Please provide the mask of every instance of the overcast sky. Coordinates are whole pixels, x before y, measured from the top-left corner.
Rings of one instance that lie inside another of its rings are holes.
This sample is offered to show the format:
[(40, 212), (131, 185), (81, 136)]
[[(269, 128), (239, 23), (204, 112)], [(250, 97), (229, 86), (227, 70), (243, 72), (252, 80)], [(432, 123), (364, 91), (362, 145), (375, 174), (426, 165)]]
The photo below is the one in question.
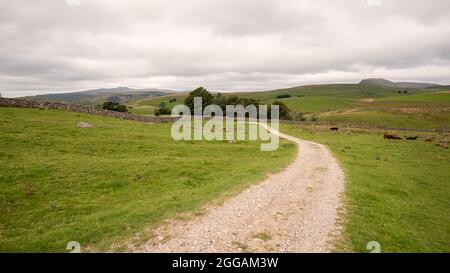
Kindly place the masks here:
[(71, 5), (79, 0), (0, 0), (0, 92), (5, 96), (13, 96), (120, 86), (189, 90), (199, 86), (222, 91), (265, 90), (313, 83), (356, 82), (363, 78), (382, 77), (397, 81), (422, 81), (450, 84), (450, 0), (444, 0), (243, 0), (125, 0), (81, 0), (81, 5)]

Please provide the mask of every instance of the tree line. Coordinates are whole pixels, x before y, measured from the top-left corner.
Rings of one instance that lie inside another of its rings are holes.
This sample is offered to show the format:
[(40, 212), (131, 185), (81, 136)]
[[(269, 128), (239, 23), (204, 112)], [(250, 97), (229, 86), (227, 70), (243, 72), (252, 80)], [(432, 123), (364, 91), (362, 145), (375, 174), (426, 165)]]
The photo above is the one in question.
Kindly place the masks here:
[[(226, 114), (226, 105), (241, 105), (245, 107), (249, 105), (254, 105), (258, 111), (260, 105), (259, 101), (251, 98), (240, 97), (236, 96), (225, 96), (219, 92), (215, 96), (202, 87), (200, 87), (189, 93), (185, 100), (185, 105), (191, 109), (192, 115), (194, 111), (194, 97), (202, 97), (202, 111), (209, 105), (218, 105), (222, 110), (225, 116)], [(290, 110), (283, 102), (279, 101), (275, 101), (271, 103), (273, 104), (267, 106), (268, 112), (267, 116), (270, 117), (270, 113), (271, 105), (278, 105), (279, 107), (279, 118), (287, 120), (292, 119)]]

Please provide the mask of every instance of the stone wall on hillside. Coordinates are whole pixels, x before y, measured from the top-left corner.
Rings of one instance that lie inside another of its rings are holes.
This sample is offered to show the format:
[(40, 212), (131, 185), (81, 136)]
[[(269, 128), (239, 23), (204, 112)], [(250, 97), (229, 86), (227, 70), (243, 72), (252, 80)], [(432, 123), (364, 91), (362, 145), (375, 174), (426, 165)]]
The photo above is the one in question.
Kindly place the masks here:
[(104, 110), (96, 108), (78, 105), (59, 102), (45, 101), (32, 100), (26, 99), (8, 98), (4, 98), (0, 97), (0, 107), (8, 107), (29, 108), (44, 109), (42, 110), (51, 109), (64, 110), (74, 112), (91, 114), (111, 117), (137, 121), (144, 122), (172, 122), (179, 118), (171, 117), (142, 116), (135, 115), (128, 113), (119, 112)]

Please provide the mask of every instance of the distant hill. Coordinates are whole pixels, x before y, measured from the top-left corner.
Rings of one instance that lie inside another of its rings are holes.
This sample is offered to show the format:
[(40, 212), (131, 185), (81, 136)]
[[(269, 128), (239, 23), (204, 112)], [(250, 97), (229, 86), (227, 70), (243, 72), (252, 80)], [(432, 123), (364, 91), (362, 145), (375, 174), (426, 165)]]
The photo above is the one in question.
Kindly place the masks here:
[[(370, 99), (394, 96), (398, 95), (398, 88), (393, 88), (384, 86), (357, 84), (326, 84), (322, 85), (313, 85), (301, 86), (272, 90), (267, 91), (249, 92), (221, 93), (225, 96), (234, 96), (256, 100), (261, 104), (270, 104), (277, 100), (285, 103), (291, 110), (304, 113), (318, 112), (335, 110), (350, 107), (355, 103), (363, 99)], [(131, 102), (127, 105), (133, 106), (132, 111), (137, 114), (152, 114), (157, 107), (164, 103), (165, 107), (170, 109), (174, 106), (183, 103), (187, 94), (178, 92), (176, 94)], [(409, 94), (424, 92), (422, 89), (408, 91)]]
[(31, 99), (54, 101), (58, 101), (86, 105), (94, 105), (109, 101), (124, 103), (135, 100), (144, 99), (167, 95), (175, 93), (175, 91), (159, 89), (134, 89), (126, 87), (118, 87), (116, 88), (105, 88), (74, 92), (64, 93), (48, 94), (24, 97)]
[(437, 84), (428, 83), (412, 82), (395, 82), (384, 79), (380, 79), (372, 78), (370, 79), (364, 79), (358, 84), (365, 85), (371, 85), (388, 87), (397, 88), (405, 88), (418, 89), (422, 89), (440, 86)]
[(439, 85), (437, 86), (433, 86), (425, 88), (425, 89), (429, 90), (428, 89), (435, 91), (443, 90), (448, 91), (450, 91), (450, 85)]
[[(355, 99), (373, 98), (389, 96), (397, 92), (399, 88), (404, 89), (409, 89), (411, 93), (429, 91), (443, 89), (448, 90), (442, 85), (429, 83), (407, 82), (395, 82), (384, 79), (372, 79), (362, 79), (359, 84), (336, 84), (310, 85), (279, 89), (267, 91), (253, 92), (222, 93), (226, 96), (235, 96), (251, 98), (264, 102), (271, 102), (277, 99), (279, 95), (288, 95), (294, 98), (287, 100), (289, 106), (295, 106), (289, 101), (295, 101), (294, 97), (325, 97)], [(148, 89), (136, 89), (125, 87), (118, 87), (116, 88), (105, 88), (74, 92), (39, 95), (26, 97), (32, 99), (52, 101), (57, 101), (92, 106), (109, 101), (123, 103), (134, 106), (144, 106), (159, 107), (162, 101), (168, 106), (172, 106), (180, 103), (187, 92), (178, 92), (170, 90), (146, 88)], [(302, 99), (306, 104), (307, 99)], [(171, 99), (175, 99), (174, 101), (170, 102)]]

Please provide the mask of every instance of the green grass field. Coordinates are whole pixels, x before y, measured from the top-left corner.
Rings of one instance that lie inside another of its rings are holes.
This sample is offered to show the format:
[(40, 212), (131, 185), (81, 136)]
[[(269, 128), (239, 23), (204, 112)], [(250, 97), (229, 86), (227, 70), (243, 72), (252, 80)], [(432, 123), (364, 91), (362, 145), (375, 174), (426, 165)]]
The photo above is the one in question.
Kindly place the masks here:
[(450, 93), (446, 92), (447, 93), (422, 93), (416, 94), (391, 97), (387, 97), (378, 99), (380, 101), (406, 102), (430, 103), (450, 103)]
[(339, 113), (332, 115), (319, 115), (319, 120), (323, 122), (328, 122), (341, 124), (355, 124), (360, 125), (383, 126), (391, 128), (411, 128), (430, 129), (437, 128), (437, 129), (450, 127), (450, 112), (430, 113), (408, 113), (394, 112), (379, 110), (366, 110), (362, 109), (357, 111), (348, 113)]
[[(347, 178), (346, 198), (347, 210), (344, 238), (336, 244), (336, 251), (346, 251), (367, 252), (366, 246), (369, 241), (380, 241), (383, 252), (450, 252), (450, 182), (450, 151), (442, 148), (449, 145), (440, 146), (422, 141), (410, 142), (403, 141), (397, 142), (384, 141), (379, 132), (367, 131), (363, 132), (331, 134), (326, 131), (301, 129), (292, 125), (282, 127), (288, 133), (328, 145), (344, 166)], [(450, 93), (427, 90), (408, 91), (408, 94), (398, 94), (396, 89), (373, 87), (364, 87), (349, 85), (328, 85), (287, 89), (260, 93), (243, 93), (239, 95), (258, 99), (263, 103), (272, 103), (278, 95), (289, 94), (292, 98), (280, 99), (293, 111), (307, 113), (306, 118), (310, 119), (315, 112), (319, 122), (334, 124), (350, 124), (381, 126), (396, 128), (450, 129)]]
[(407, 128), (446, 129), (450, 128), (450, 93), (430, 93), (404, 94), (396, 96), (379, 98), (368, 101), (357, 101), (351, 107), (330, 113), (324, 112), (318, 113), (318, 117), (319, 121), (325, 122), (380, 126), (402, 128)]
[(393, 96), (397, 89), (386, 87), (368, 85), (352, 84), (326, 84), (324, 85), (317, 85), (303, 86), (260, 92), (236, 93), (240, 95), (258, 99), (275, 99), (279, 95), (289, 94), (293, 97), (297, 97), (300, 95), (307, 97), (317, 96), (322, 97), (349, 98), (356, 99), (373, 98), (389, 96)]
[[(289, 108), (301, 113), (312, 113), (330, 111), (334, 110), (347, 108), (352, 106), (355, 100), (344, 98), (325, 97), (319, 96), (314, 96), (312, 97), (294, 97), (282, 99), (276, 99), (277, 100), (285, 103)], [(269, 104), (276, 100), (275, 99), (271, 99), (263, 102)]]
[[(376, 86), (352, 84), (332, 84), (328, 85), (305, 86), (269, 91), (257, 92), (223, 93), (226, 96), (236, 96), (249, 98), (258, 100), (262, 103), (271, 103), (276, 100), (280, 100), (285, 102), (291, 110), (298, 112), (319, 112), (339, 109), (351, 106), (353, 102), (359, 99), (391, 96), (395, 95), (395, 89)], [(183, 103), (186, 94), (176, 96), (167, 96), (132, 102), (130, 105), (141, 105), (158, 107), (161, 102), (165, 103), (167, 108), (171, 108), (175, 105)], [(291, 98), (277, 99), (277, 95), (291, 95)], [(177, 102), (169, 103), (171, 98), (176, 98)]]
[(149, 116), (149, 115), (151, 116), (155, 114), (155, 111), (159, 108), (152, 106), (142, 106), (136, 105), (130, 108), (129, 106), (128, 111), (132, 114), (136, 115)]
[(450, 252), (450, 167), (450, 150), (440, 146), (420, 140), (416, 141), (391, 141), (383, 140), (381, 133), (366, 131), (359, 132), (353, 131), (333, 133), (323, 130), (318, 130), (313, 127), (303, 127), (292, 125), (283, 125), (281, 128), (283, 132), (299, 137), (325, 144), (329, 147), (340, 162), (346, 172), (346, 182), (345, 199), (346, 205), (344, 238), (337, 243), (337, 251), (346, 251), (367, 252), (366, 245), (369, 241), (379, 241), (383, 252)]
[[(185, 212), (194, 212), (206, 203), (235, 193), (254, 182), (261, 180), (267, 173), (279, 170), (290, 162), (296, 152), (295, 144), (282, 142), (277, 152), (260, 152), (259, 143), (254, 141), (231, 143), (225, 142), (175, 142), (170, 135), (171, 124), (147, 124), (104, 117), (51, 110), (0, 108), (0, 252), (65, 252), (67, 241), (80, 241), (83, 251), (87, 247), (92, 250), (106, 250), (113, 244), (133, 237), (145, 228), (156, 225), (166, 218)], [(95, 129), (82, 129), (75, 127), (80, 120), (94, 125)]]
[(162, 102), (166, 108), (170, 109), (174, 106), (180, 104), (184, 104), (184, 100), (186, 95), (181, 94), (179, 95), (171, 95), (158, 97), (150, 99), (138, 100), (127, 103), (127, 106), (131, 106), (133, 108), (128, 108), (129, 112), (133, 114), (140, 115), (154, 115), (156, 111), (160, 106)]
[[(148, 106), (159, 107), (161, 103), (164, 103), (166, 107), (170, 109), (174, 106), (180, 104), (184, 104), (184, 99), (185, 99), (187, 95), (176, 95), (172, 96), (166, 96), (158, 97), (151, 99), (136, 101), (131, 104), (142, 106)], [(175, 99), (175, 101), (171, 102), (169, 101), (173, 99)]]
[[(349, 124), (382, 126), (389, 127), (439, 129), (450, 127), (450, 93), (441, 90), (437, 91), (433, 89), (409, 90), (407, 94), (398, 93), (398, 88), (353, 84), (332, 84), (328, 85), (305, 86), (262, 92), (224, 93), (225, 97), (234, 95), (258, 100), (260, 104), (270, 104), (277, 100), (284, 102), (293, 113), (303, 113), (309, 121), (314, 114), (316, 121), (338, 124), (342, 123)], [(177, 96), (168, 96), (132, 102), (133, 107), (130, 111), (137, 114), (152, 115), (157, 107), (163, 102), (169, 109), (175, 105), (184, 103), (185, 94)], [(290, 98), (276, 98), (280, 95), (290, 95)], [(168, 102), (174, 98), (178, 99), (174, 102)]]
[[(0, 251), (42, 251), (63, 252), (68, 241), (76, 240), (91, 250), (106, 250), (118, 242), (134, 238), (136, 234), (144, 240), (147, 235), (141, 232), (145, 227), (154, 226), (183, 212), (195, 212), (204, 204), (230, 195), (263, 178), (266, 173), (278, 170), (289, 163), (295, 152), (294, 144), (282, 142), (281, 149), (262, 156), (258, 142), (174, 142), (170, 136), (170, 124), (150, 124), (51, 110), (0, 108)], [(450, 182), (450, 153), (448, 147), (448, 134), (431, 133), (417, 141), (384, 141), (380, 131), (341, 130), (336, 134), (329, 133), (327, 126), (310, 126), (282, 125), (282, 131), (293, 135), (328, 145), (343, 166), (347, 176), (345, 200), (347, 208), (344, 238), (337, 243), (337, 251), (368, 252), (365, 248), (368, 241), (380, 241), (383, 252), (450, 252)], [(396, 89), (373, 86), (349, 85), (322, 85), (299, 87), (263, 92), (225, 94), (253, 98), (262, 103), (271, 103), (276, 100), (284, 101), (293, 112), (306, 113), (307, 120), (316, 115), (319, 123), (368, 125), (401, 128), (450, 129), (450, 94), (446, 89), (409, 91), (410, 94), (397, 94)], [(142, 115), (152, 115), (162, 102), (169, 108), (184, 102), (185, 94), (133, 101), (127, 104), (131, 113)], [(81, 120), (95, 125), (96, 129), (80, 129), (75, 126)], [(279, 99), (275, 96), (289, 94), (290, 98)], [(394, 134), (418, 134), (412, 132), (398, 133)], [(445, 139), (441, 144), (436, 139)]]

